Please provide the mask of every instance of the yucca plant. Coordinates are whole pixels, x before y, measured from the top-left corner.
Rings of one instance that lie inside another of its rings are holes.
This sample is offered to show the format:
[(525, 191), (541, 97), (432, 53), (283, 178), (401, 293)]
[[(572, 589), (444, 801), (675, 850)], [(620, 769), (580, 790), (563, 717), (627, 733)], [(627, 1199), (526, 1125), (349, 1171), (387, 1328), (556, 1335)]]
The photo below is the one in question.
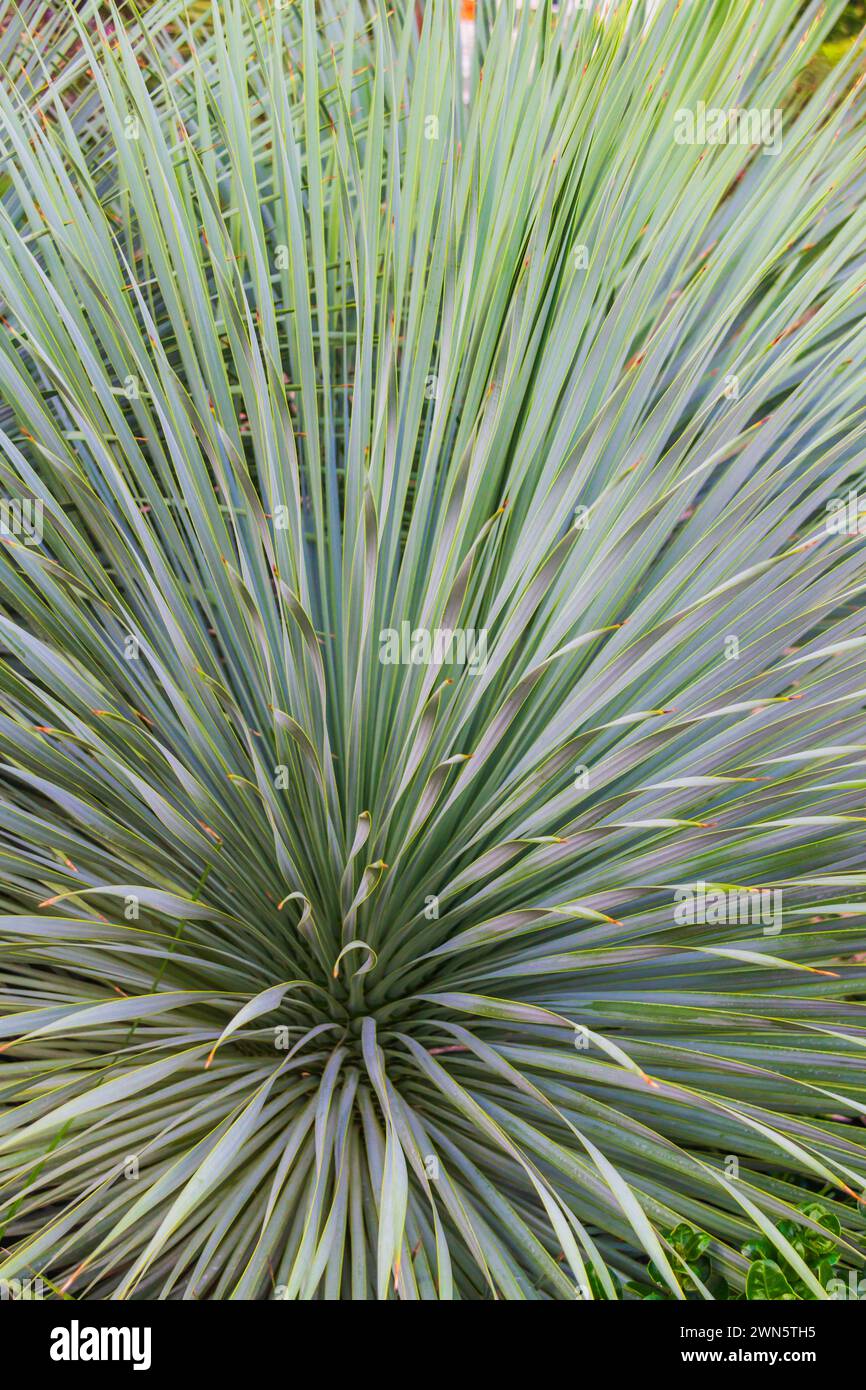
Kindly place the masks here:
[[(832, 1247), (838, 1270), (863, 1264), (864, 1078), (865, 560), (856, 490), (863, 474), (866, 167), (859, 43), (790, 119), (786, 98), (842, 7), (731, 0), (608, 7), (486, 6), (466, 77), (455, 5), (347, 1), (221, 4), (63, 11), (65, 67), (39, 42), (46, 6), (4, 12), (0, 255), (3, 537), (0, 577), (2, 800), (0, 1279), (37, 1279), (64, 1298), (617, 1299), (647, 1279), (676, 1298), (744, 1292), (750, 1240), (804, 1297), (827, 1296), (806, 1249)], [(742, 144), (737, 111), (759, 118)]]

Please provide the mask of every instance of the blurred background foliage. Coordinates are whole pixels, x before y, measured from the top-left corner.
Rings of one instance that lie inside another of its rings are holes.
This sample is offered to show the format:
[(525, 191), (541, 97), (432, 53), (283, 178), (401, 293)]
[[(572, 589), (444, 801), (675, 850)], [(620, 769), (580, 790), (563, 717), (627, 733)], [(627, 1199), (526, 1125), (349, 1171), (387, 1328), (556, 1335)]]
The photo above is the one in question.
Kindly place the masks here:
[(841, 60), (855, 42), (866, 25), (866, 0), (850, 0), (839, 19), (814, 57), (804, 69), (797, 83), (798, 92), (805, 96), (812, 92), (820, 83), (832, 67)]

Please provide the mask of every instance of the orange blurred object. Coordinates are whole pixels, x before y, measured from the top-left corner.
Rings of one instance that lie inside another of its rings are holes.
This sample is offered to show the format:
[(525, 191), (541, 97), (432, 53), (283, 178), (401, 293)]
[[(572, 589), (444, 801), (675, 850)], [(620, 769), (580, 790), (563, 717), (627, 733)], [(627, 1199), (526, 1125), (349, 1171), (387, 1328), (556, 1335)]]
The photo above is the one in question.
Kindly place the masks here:
[(461, 19), (466, 20), (474, 20), (475, 16), (475, 0), (461, 0)]

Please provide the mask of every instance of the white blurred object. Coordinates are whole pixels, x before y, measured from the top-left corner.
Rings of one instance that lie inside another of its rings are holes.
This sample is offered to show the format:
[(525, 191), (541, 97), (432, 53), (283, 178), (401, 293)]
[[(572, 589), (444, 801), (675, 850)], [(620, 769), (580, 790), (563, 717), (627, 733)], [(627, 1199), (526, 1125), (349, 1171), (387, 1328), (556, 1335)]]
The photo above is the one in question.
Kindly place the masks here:
[(462, 63), (462, 71), (464, 87), (464, 100), (468, 101), (468, 86), (471, 69), (472, 51), (474, 43), (475, 25), (474, 18), (464, 18), (461, 13), (460, 26), (460, 32)]

